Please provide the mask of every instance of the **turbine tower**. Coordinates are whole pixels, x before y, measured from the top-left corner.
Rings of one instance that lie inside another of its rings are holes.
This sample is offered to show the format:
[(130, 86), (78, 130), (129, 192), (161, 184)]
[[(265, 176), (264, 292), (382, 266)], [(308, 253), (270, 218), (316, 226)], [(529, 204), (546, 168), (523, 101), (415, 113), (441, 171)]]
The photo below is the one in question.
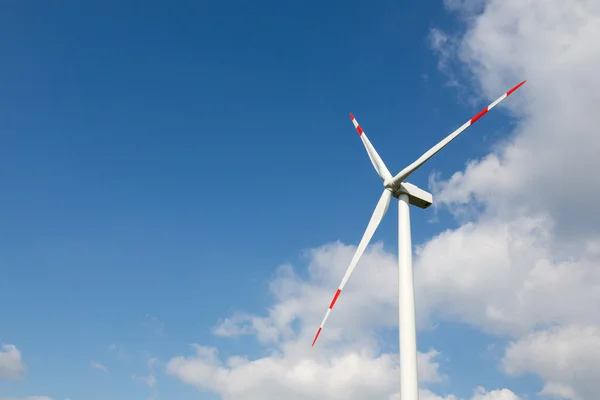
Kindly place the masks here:
[(361, 240), (340, 285), (337, 290), (311, 345), (314, 346), (339, 296), (387, 210), (392, 197), (398, 198), (398, 253), (399, 275), (399, 347), (401, 383), (400, 400), (418, 400), (418, 383), (416, 329), (410, 219), (409, 204), (422, 208), (428, 208), (432, 203), (433, 199), (431, 194), (405, 181), (416, 170), (451, 141), (490, 110), (522, 86), (527, 81), (523, 81), (504, 94), (426, 152), (415, 161), (393, 177), (353, 115), (349, 115), (365, 147), (371, 161), (379, 176), (383, 181), (384, 189)]

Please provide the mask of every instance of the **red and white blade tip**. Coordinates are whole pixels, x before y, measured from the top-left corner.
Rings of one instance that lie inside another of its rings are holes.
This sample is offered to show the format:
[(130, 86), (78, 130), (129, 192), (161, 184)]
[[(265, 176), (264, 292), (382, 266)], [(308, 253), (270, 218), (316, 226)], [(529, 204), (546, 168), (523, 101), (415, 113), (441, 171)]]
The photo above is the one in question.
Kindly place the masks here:
[(362, 129), (356, 120), (352, 113), (350, 113), (350, 118), (352, 121), (360, 137), (363, 133), (363, 131)]
[(312, 346), (314, 346), (319, 336), (328, 317), (336, 302), (340, 295), (342, 290), (338, 288), (331, 302), (327, 312), (317, 332), (313, 341)]
[(514, 92), (527, 82), (525, 80), (523, 81), (508, 91), (506, 94), (508, 96)]
[(482, 110), (470, 120), (470, 125), (474, 123), (484, 115), (491, 109), (504, 99), (509, 96), (527, 82), (525, 80), (520, 83), (511, 89), (487, 107)]
[(319, 328), (312, 343), (313, 348), (322, 330), (322, 327), (319, 327)]

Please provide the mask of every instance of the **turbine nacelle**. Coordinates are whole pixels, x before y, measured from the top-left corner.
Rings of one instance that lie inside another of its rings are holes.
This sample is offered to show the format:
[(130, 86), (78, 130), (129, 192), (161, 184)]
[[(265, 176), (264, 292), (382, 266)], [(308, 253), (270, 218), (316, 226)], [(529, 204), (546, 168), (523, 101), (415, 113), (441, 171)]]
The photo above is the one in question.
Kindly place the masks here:
[(409, 199), (409, 203), (414, 206), (425, 209), (432, 205), (433, 201), (433, 197), (432, 194), (410, 183), (406, 182), (400, 182), (402, 183), (386, 186), (384, 185), (386, 190), (390, 192), (394, 198), (398, 198), (402, 194), (407, 194)]
[(407, 182), (401, 182), (398, 189), (392, 192), (393, 196), (397, 198), (403, 193), (407, 194), (409, 199), (409, 203), (414, 206), (424, 209), (432, 205), (433, 201), (433, 197), (432, 194), (414, 185)]

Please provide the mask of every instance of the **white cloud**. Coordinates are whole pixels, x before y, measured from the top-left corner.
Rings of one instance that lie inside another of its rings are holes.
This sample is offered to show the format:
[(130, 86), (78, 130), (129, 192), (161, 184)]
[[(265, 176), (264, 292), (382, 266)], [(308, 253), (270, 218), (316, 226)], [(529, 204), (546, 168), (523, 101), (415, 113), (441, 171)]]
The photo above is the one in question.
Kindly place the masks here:
[(453, 56), (456, 50), (457, 42), (455, 38), (434, 27), (430, 32), (429, 36), (430, 46), (434, 49), (438, 56), (438, 68), (442, 71), (447, 74), (449, 79), (446, 83), (447, 86), (458, 86), (458, 79), (454, 70)]
[(393, 357), (389, 355), (373, 356), (366, 348), (363, 353), (348, 351), (330, 359), (317, 358), (308, 356), (303, 358), (280, 355), (251, 360), (235, 356), (223, 362), (218, 358), (215, 348), (196, 347), (196, 356), (173, 358), (168, 365), (168, 371), (180, 378), (183, 382), (194, 385), (201, 389), (209, 389), (220, 394), (223, 399), (274, 399), (278, 398), (295, 399), (310, 399), (322, 397), (334, 399), (357, 399), (369, 396), (383, 398), (390, 395), (396, 381), (397, 372)]
[[(300, 278), (289, 265), (281, 267), (269, 287), (275, 301), (266, 316), (239, 314), (224, 320), (215, 329), (215, 333), (227, 336), (246, 334), (255, 336), (268, 353), (262, 357), (250, 357), (239, 355), (221, 358), (217, 348), (193, 345), (194, 355), (173, 357), (167, 364), (167, 372), (187, 384), (218, 393), (224, 399), (302, 399), (329, 398), (334, 399), (395, 398), (399, 384), (398, 357), (394, 351), (390, 352), (384, 349), (385, 342), (374, 332), (393, 328), (397, 323), (397, 267), (394, 257), (377, 244), (369, 248), (356, 271), (356, 276), (350, 280), (316, 346), (311, 348), (313, 336), (355, 248), (337, 242), (308, 252), (308, 278)], [(420, 384), (430, 385), (451, 379), (441, 371), (441, 354), (433, 348), (418, 354)], [(423, 389), (422, 396), (434, 396), (431, 392)]]
[(553, 399), (568, 400), (579, 400), (581, 399), (575, 392), (573, 388), (565, 384), (560, 383), (551, 381), (547, 381), (542, 389), (539, 393), (542, 396), (548, 397)]
[(156, 374), (155, 369), (159, 362), (158, 358), (148, 355), (146, 362), (146, 365), (148, 369), (148, 375), (143, 375), (133, 374), (132, 379), (137, 382), (146, 386), (150, 389), (150, 394), (147, 400), (157, 400), (160, 396), (158, 388), (158, 380)]
[[(171, 359), (167, 366), (167, 371), (185, 383), (195, 386), (200, 389), (207, 389), (219, 393), (223, 399), (312, 399), (324, 397), (334, 399), (360, 399), (373, 397), (393, 399), (398, 379), (397, 357), (389, 354), (374, 355), (372, 349), (365, 348), (361, 351), (341, 351), (339, 355), (327, 358), (308, 355), (304, 357), (295, 357), (285, 353), (252, 360), (243, 357), (235, 356), (222, 361), (219, 357), (217, 349), (195, 345), (195, 355), (188, 357), (179, 356)], [(439, 374), (438, 367), (431, 359), (440, 353), (433, 351), (419, 356), (419, 370), (422, 383), (442, 381), (444, 377)]]
[(91, 361), (90, 366), (93, 369), (97, 369), (103, 371), (104, 373), (108, 373), (108, 368), (103, 365), (99, 363)]
[(16, 346), (10, 344), (0, 346), (0, 379), (13, 380), (21, 379), (24, 375), (26, 370), (25, 366), (22, 360), (21, 353)]
[(155, 388), (157, 384), (157, 380), (155, 376), (153, 375), (143, 376), (139, 376), (133, 373), (132, 378), (132, 379), (141, 383), (149, 387), (150, 388)]
[(504, 371), (511, 375), (522, 375), (528, 373), (535, 373), (548, 382), (540, 393), (558, 398), (575, 399), (584, 399), (591, 398), (600, 391), (600, 384), (597, 378), (597, 369), (600, 364), (600, 326), (562, 326), (538, 332), (534, 332), (512, 343), (507, 349), (502, 364)]
[(521, 398), (511, 391), (507, 389), (493, 390), (489, 392), (484, 389), (485, 388), (480, 387), (475, 390), (472, 400), (518, 400)]
[[(368, 396), (385, 398), (393, 395), (398, 384), (397, 356), (380, 351), (377, 338), (371, 334), (369, 326), (392, 326), (394, 322), (394, 292), (397, 273), (393, 257), (377, 245), (366, 252), (362, 268), (339, 301), (338, 313), (332, 316), (316, 347), (312, 348), (311, 343), (321, 318), (328, 305), (339, 280), (355, 248), (336, 243), (309, 252), (309, 279), (305, 280), (297, 276), (290, 266), (282, 266), (269, 286), (275, 302), (265, 317), (240, 314), (224, 321), (215, 329), (216, 333), (231, 335), (238, 334), (252, 334), (269, 349), (269, 356), (252, 359), (242, 356), (234, 356), (224, 360), (219, 358), (217, 349), (195, 345), (195, 354), (188, 357), (181, 356), (170, 359), (166, 370), (186, 383), (217, 392), (225, 399), (310, 399), (319, 397), (353, 399)], [(437, 382), (445, 378), (439, 371), (438, 352), (432, 350), (418, 355), (422, 382)]]
[(449, 378), (445, 375), (440, 373), (439, 369), (441, 365), (436, 361), (442, 354), (434, 349), (430, 349), (428, 352), (424, 353), (418, 352), (418, 371), (419, 377), (422, 382), (428, 383), (439, 382), (447, 380)]
[(600, 270), (597, 256), (590, 246), (581, 247), (579, 254), (570, 258), (560, 257), (555, 250), (560, 249), (560, 244), (549, 217), (520, 217), (509, 220), (498, 218), (483, 218), (454, 230), (443, 232), (418, 250), (415, 275), (420, 319), (432, 314), (445, 319), (467, 322), (491, 333), (507, 333), (514, 336), (524, 334), (535, 327), (562, 324), (600, 323), (600, 313), (589, 310), (600, 310)]

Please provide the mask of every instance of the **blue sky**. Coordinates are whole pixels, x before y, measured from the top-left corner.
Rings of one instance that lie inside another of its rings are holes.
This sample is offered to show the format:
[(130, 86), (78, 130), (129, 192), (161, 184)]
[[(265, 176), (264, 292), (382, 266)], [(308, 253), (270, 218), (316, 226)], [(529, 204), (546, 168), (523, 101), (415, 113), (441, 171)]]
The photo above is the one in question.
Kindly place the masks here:
[[(256, 355), (262, 351), (252, 339), (228, 340), (211, 334), (216, 322), (240, 309), (261, 314), (271, 302), (267, 285), (280, 264), (302, 265), (303, 251), (334, 241), (357, 244), (379, 195), (380, 184), (347, 115), (353, 111), (393, 174), (483, 107), (487, 102), (469, 103), (470, 96), (449, 85), (427, 38), (432, 28), (460, 31), (456, 16), (447, 12), (441, 2), (385, 2), (182, 1), (168, 8), (164, 2), (61, 2), (7, 2), (1, 6), (0, 19), (0, 138), (0, 205), (0, 343), (14, 343), (22, 353), (27, 369), (26, 379), (0, 382), (0, 396), (46, 395), (56, 399), (146, 399), (151, 391), (131, 377), (149, 375), (148, 360), (153, 357), (163, 361), (188, 351), (190, 342), (216, 345), (223, 353)], [(495, 340), (461, 324), (441, 325), (446, 333), (424, 334), (421, 343), (434, 345), (452, 360), (452, 380), (439, 390), (467, 396), (478, 382), (492, 386), (512, 385), (514, 392), (534, 392), (538, 381), (507, 378), (497, 372), (496, 360), (482, 361), (481, 353)], [(426, 189), (430, 172), (439, 171), (446, 178), (489, 150), (493, 142), (509, 131), (511, 121), (501, 109), (493, 111), (410, 179)], [(457, 224), (445, 211), (413, 209), (413, 241), (417, 244)], [(157, 369), (161, 399), (214, 399), (216, 395), (198, 391)], [(394, 253), (396, 245), (396, 212), (393, 208), (374, 238)], [(89, 367), (91, 362), (103, 364), (109, 373)], [(478, 343), (467, 351), (464, 343)]]

